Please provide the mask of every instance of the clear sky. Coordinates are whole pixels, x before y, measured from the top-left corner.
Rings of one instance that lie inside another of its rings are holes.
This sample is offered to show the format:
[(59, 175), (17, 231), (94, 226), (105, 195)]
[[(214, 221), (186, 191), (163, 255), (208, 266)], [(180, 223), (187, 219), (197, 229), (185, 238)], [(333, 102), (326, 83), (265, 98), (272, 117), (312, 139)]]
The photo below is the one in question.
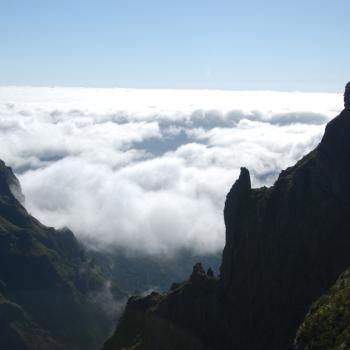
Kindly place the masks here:
[(0, 85), (88, 86), (105, 87), (229, 89), (257, 89), (323, 91), (340, 91), (350, 78), (350, 0), (295, 0), (291, 1), (275, 0), (211, 0), (122, 0), (0, 0)]

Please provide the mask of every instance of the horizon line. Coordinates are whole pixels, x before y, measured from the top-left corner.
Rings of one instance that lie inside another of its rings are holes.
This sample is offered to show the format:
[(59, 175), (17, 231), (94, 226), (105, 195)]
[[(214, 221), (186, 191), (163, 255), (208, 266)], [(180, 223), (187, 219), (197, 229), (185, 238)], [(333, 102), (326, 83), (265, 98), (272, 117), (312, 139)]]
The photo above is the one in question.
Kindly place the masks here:
[(32, 88), (37, 89), (43, 88), (52, 89), (87, 89), (122, 90), (137, 90), (158, 91), (162, 91), (166, 90), (171, 91), (205, 91), (228, 92), (273, 92), (288, 93), (323, 94), (343, 94), (342, 90), (337, 92), (336, 91), (332, 91), (294, 90), (287, 90), (283, 89), (279, 90), (275, 89), (231, 89), (209, 88), (176, 88), (166, 87), (162, 88), (146, 87), (132, 87), (110, 86), (92, 86), (70, 85), (22, 85), (12, 84), (4, 85), (0, 84), (0, 88)]

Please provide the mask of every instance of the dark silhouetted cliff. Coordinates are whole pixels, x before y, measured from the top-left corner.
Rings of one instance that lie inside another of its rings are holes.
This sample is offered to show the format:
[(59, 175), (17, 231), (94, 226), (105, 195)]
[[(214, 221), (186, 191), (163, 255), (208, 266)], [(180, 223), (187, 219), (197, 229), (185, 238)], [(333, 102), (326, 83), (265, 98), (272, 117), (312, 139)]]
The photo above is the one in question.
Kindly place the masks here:
[(342, 113), (328, 124), (323, 138), (318, 147), (293, 166), (282, 172), (273, 186), (269, 188), (252, 189), (248, 169), (242, 168), (240, 176), (227, 195), (224, 213), (226, 228), (226, 243), (223, 255), (220, 278), (216, 279), (201, 272), (183, 283), (176, 285), (165, 295), (153, 294), (145, 298), (131, 298), (115, 334), (105, 343), (105, 350), (120, 349), (166, 350), (170, 349), (203, 350), (280, 350), (292, 348), (297, 330), (313, 302), (328, 290), (350, 263), (350, 122), (349, 93), (348, 89), (344, 97), (346, 107)]

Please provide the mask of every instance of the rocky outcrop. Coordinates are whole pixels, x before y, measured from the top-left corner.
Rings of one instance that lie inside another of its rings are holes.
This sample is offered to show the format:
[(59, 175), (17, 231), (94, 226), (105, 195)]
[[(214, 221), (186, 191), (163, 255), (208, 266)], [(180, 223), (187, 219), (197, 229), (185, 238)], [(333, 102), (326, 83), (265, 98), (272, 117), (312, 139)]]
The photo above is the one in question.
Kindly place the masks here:
[(162, 256), (156, 255), (131, 254), (121, 249), (111, 249), (108, 251), (90, 251), (89, 256), (93, 257), (103, 274), (111, 280), (116, 282), (121, 289), (131, 295), (138, 295), (147, 290), (156, 289), (163, 292), (167, 291), (174, 281), (183, 281), (188, 277), (188, 273), (196, 262), (201, 261), (205, 266), (209, 266), (213, 269), (213, 273), (219, 271), (221, 263), (221, 258), (220, 254), (210, 255), (204, 254), (198, 254), (190, 250), (181, 250), (175, 255), (168, 259)]
[(237, 236), (230, 232), (240, 232), (240, 220), (232, 220), (232, 217), (239, 218), (242, 214), (248, 204), (248, 200), (250, 196), (251, 187), (251, 183), (249, 171), (245, 168), (241, 168), (240, 176), (229, 192), (226, 199), (224, 211), (224, 217), (226, 229), (226, 242), (223, 254), (223, 262), (221, 266), (221, 276), (224, 284), (229, 285), (234, 274), (233, 269), (233, 259), (234, 257), (232, 253)]
[(344, 96), (344, 105), (345, 109), (350, 109), (350, 81), (346, 86)]
[[(69, 229), (57, 230), (43, 225), (28, 213), (19, 200), (23, 198), (18, 181), (10, 168), (0, 161), (0, 349), (46, 350), (95, 349), (101, 345), (108, 334), (111, 321), (96, 302), (95, 296), (105, 288), (106, 281), (99, 271), (91, 267), (84, 250)], [(116, 297), (122, 296), (115, 286), (113, 292)]]
[(218, 302), (216, 298), (218, 285), (218, 280), (209, 276), (197, 265), (188, 281), (174, 285), (169, 292), (163, 295), (153, 293), (144, 298), (138, 297), (130, 298), (126, 307), (126, 311), (120, 321), (117, 332), (105, 344), (104, 349), (131, 349), (135, 350), (148, 349), (213, 349), (203, 336), (204, 333), (209, 337), (218, 335), (216, 321), (223, 317), (218, 306)]
[[(199, 350), (209, 349), (232, 350), (280, 350), (292, 348), (296, 332), (311, 304), (335, 282), (340, 273), (350, 265), (350, 109), (346, 109), (327, 125), (324, 137), (318, 147), (302, 159), (294, 166), (282, 172), (274, 185), (269, 188), (251, 189), (249, 170), (242, 168), (240, 176), (227, 196), (224, 213), (226, 228), (226, 241), (219, 280), (208, 278), (199, 278), (200, 284), (192, 279), (177, 286), (167, 294), (157, 297), (152, 304), (142, 309), (138, 307), (134, 300), (130, 300), (125, 313), (113, 337), (106, 344), (105, 349), (140, 349), (155, 350), (176, 349)], [(136, 332), (131, 321), (134, 310), (143, 319)], [(128, 334), (128, 342), (123, 342), (123, 334)], [(345, 97), (346, 108), (349, 94), (347, 90)]]
[(6, 196), (8, 200), (15, 199), (19, 201), (20, 202), (24, 202), (24, 198), (19, 181), (18, 180), (14, 175), (11, 169), (12, 168), (7, 167), (4, 162), (0, 159), (0, 192), (2, 196)]

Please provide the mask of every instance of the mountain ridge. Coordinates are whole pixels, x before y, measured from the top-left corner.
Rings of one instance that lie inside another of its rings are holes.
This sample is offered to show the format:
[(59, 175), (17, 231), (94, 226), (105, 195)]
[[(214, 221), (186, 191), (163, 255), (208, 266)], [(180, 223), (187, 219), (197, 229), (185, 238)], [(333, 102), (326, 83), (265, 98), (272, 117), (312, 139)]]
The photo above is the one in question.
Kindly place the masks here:
[[(103, 312), (93, 297), (105, 289), (107, 280), (95, 269), (91, 265), (83, 248), (69, 229), (56, 230), (42, 224), (28, 213), (22, 204), (24, 199), (19, 182), (10, 168), (0, 161), (0, 329), (0, 348), (11, 350), (73, 350), (98, 348), (108, 334), (113, 320)], [(115, 298), (124, 297), (123, 293), (114, 285), (112, 291)]]
[(251, 350), (280, 350), (293, 348), (295, 335), (311, 304), (329, 289), (343, 271), (350, 266), (350, 223), (348, 219), (350, 214), (350, 118), (349, 101), (350, 91), (348, 83), (344, 97), (345, 109), (327, 125), (322, 141), (315, 149), (291, 167), (282, 172), (273, 186), (268, 188), (251, 189), (249, 170), (242, 168), (239, 178), (232, 187), (226, 199), (224, 214), (226, 229), (226, 241), (221, 268), (221, 276), (217, 280), (202, 274), (198, 280), (190, 279), (163, 295), (154, 294), (142, 299), (130, 299), (115, 333), (106, 343), (104, 349), (162, 350), (166, 349), (209, 350), (224, 349)]

